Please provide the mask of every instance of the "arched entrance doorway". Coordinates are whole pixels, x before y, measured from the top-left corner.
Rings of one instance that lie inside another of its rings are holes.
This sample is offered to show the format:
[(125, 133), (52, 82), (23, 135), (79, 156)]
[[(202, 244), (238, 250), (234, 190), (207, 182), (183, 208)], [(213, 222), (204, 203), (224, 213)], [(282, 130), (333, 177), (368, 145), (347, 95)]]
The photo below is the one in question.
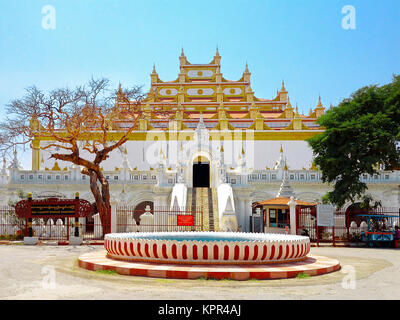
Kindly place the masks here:
[(145, 209), (148, 204), (150, 207), (150, 213), (154, 214), (153, 213), (154, 207), (154, 203), (150, 201), (144, 201), (135, 206), (133, 213), (133, 218), (136, 222), (137, 225), (140, 225), (140, 216), (145, 213)]
[(358, 215), (362, 214), (366, 214), (371, 213), (367, 210), (369, 209), (363, 208), (361, 207), (361, 203), (357, 202), (349, 206), (346, 210), (346, 215), (347, 219), (346, 224), (347, 227), (350, 227), (351, 222), (355, 222), (359, 228), (361, 222), (365, 221), (366, 223), (366, 217), (361, 217)]
[(193, 188), (209, 188), (210, 186), (210, 165), (209, 161), (205, 157), (199, 156), (194, 160), (193, 165), (193, 176), (192, 174), (193, 180)]

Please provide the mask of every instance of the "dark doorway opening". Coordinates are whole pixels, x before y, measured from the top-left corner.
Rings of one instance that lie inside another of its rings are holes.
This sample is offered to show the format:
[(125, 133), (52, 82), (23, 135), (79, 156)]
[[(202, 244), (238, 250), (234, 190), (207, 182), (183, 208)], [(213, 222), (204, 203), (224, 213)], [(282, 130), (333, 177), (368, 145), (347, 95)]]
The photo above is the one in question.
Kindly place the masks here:
[(209, 163), (204, 163), (198, 162), (200, 163), (194, 163), (193, 166), (193, 188), (209, 188), (210, 186), (210, 170)]

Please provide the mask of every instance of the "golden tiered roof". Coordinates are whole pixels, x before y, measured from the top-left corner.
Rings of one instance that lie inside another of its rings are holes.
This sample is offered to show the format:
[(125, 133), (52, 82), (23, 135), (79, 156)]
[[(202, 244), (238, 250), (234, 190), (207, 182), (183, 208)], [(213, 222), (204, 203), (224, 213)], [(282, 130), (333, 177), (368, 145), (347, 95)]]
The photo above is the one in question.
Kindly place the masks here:
[[(307, 116), (298, 114), (291, 105), (285, 85), (283, 81), (281, 88), (274, 99), (264, 99), (256, 97), (251, 88), (250, 74), (247, 63), (241, 78), (237, 81), (225, 79), (221, 72), (221, 57), (217, 49), (215, 55), (209, 64), (193, 64), (188, 61), (184, 53), (183, 48), (179, 58), (180, 64), (180, 72), (177, 79), (170, 81), (161, 81), (154, 65), (151, 75), (151, 87), (142, 106), (145, 110), (164, 110), (175, 114), (169, 119), (158, 116), (145, 117), (148, 124), (146, 128), (163, 129), (171, 129), (168, 123), (171, 118), (178, 123), (180, 129), (196, 128), (201, 113), (208, 129), (223, 130), (242, 130), (246, 129), (265, 130), (310, 130), (321, 129), (314, 121), (325, 111), (320, 98), (314, 111)], [(126, 103), (122, 99), (118, 99), (120, 104)]]

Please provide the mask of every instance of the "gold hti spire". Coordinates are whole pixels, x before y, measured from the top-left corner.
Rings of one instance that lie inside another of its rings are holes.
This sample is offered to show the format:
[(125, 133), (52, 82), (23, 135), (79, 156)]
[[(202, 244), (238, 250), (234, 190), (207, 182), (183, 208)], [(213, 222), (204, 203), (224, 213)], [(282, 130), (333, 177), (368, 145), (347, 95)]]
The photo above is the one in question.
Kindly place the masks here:
[(280, 152), (281, 153), (283, 153), (283, 147), (281, 143)]
[(295, 118), (300, 118), (299, 112), (298, 111), (298, 107), (296, 103), (295, 116)]
[(155, 63), (153, 63), (153, 68), (152, 73), (155, 74), (157, 73), (155, 67)]
[(284, 81), (282, 81), (281, 93), (282, 92), (286, 92), (286, 87), (285, 89)]
[(218, 48), (218, 44), (216, 48), (216, 52), (215, 56), (220, 56), (219, 53)]
[(292, 105), (291, 104), (290, 99), (288, 96), (286, 107), (288, 109), (292, 109)]
[(184, 57), (185, 56), (183, 47), (182, 46), (181, 53), (181, 57)]
[(321, 100), (321, 96), (319, 96), (319, 100), (317, 106), (319, 108), (323, 107)]
[(247, 62), (246, 60), (245, 73), (249, 73), (249, 71)]

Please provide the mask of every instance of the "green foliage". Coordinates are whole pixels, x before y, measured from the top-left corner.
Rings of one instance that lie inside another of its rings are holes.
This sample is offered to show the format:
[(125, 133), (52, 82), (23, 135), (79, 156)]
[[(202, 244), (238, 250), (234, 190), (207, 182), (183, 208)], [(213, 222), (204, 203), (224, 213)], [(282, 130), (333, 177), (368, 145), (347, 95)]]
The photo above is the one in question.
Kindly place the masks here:
[(308, 274), (303, 272), (298, 274), (297, 274), (296, 278), (299, 279), (303, 279), (308, 278), (311, 276)]
[(396, 141), (400, 141), (400, 76), (394, 76), (392, 83), (380, 87), (375, 85), (362, 88), (352, 94), (350, 98), (343, 100), (338, 106), (330, 108), (317, 122), (325, 128), (325, 132), (307, 140), (314, 151), (315, 163), (322, 170), (322, 178), (324, 182), (334, 183), (334, 190), (327, 194), (324, 200), (335, 204), (339, 207), (343, 206), (349, 200), (353, 202), (364, 194), (367, 189), (366, 184), (360, 181), (360, 176), (365, 173), (373, 175), (378, 171), (379, 164), (384, 165), (387, 171), (395, 168), (400, 162), (400, 156), (396, 146)]
[(114, 270), (96, 270), (95, 272), (102, 274), (111, 275), (117, 275), (118, 273)]
[(362, 199), (362, 201), (359, 208), (366, 209), (367, 213), (370, 209), (377, 209), (377, 208), (382, 206), (382, 205), (381, 201), (375, 201), (372, 197), (371, 195), (364, 195)]

